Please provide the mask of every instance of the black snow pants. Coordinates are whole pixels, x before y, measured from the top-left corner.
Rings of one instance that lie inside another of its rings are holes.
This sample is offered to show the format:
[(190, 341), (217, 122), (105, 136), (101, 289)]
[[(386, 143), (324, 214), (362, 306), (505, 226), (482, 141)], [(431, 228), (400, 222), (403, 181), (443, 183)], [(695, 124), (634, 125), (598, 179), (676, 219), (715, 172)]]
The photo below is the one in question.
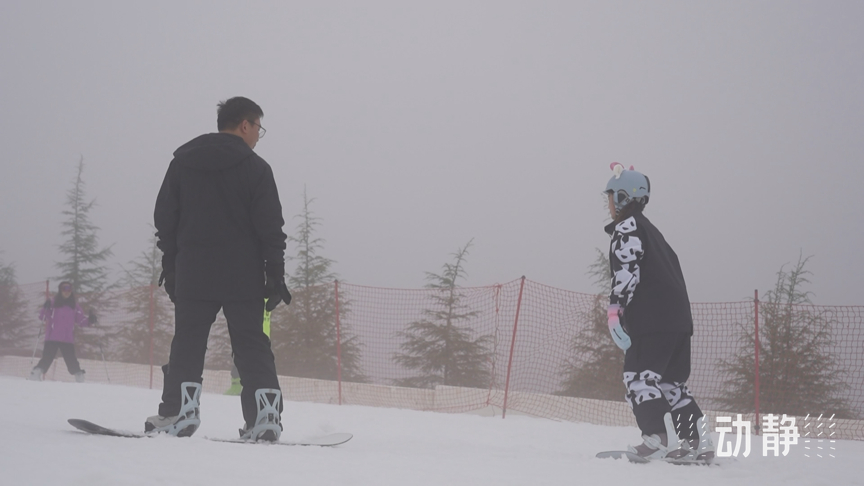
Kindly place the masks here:
[[(233, 301), (229, 302), (186, 300), (176, 299), (175, 308), (175, 334), (172, 341), (169, 362), (163, 369), (165, 375), (162, 399), (159, 409), (159, 416), (173, 416), (178, 414), (182, 404), (181, 383), (186, 382), (202, 383), (204, 363), (209, 333), (218, 311), (222, 309), (226, 319), (234, 356), (234, 362), (238, 369), (243, 387), (241, 402), (245, 424), (254, 424), (257, 417), (255, 391), (262, 388), (280, 389), (269, 338), (263, 331), (263, 320), (264, 302), (262, 298), (251, 301)], [(282, 411), (281, 400), (279, 410)]]
[(61, 351), (69, 373), (73, 375), (82, 371), (79, 362), (76, 357), (74, 344), (69, 342), (49, 341), (45, 341), (43, 351), (42, 357), (36, 366), (42, 370), (43, 374), (47, 372), (54, 360), (58, 349)]
[(625, 352), (624, 369), (624, 381), (627, 391), (626, 398), (632, 409), (639, 427), (643, 435), (666, 433), (663, 418), (666, 412), (670, 412), (680, 439), (698, 438), (695, 423), (703, 414), (686, 385), (691, 370), (690, 355), (690, 335), (676, 332), (631, 336), (631, 347)]

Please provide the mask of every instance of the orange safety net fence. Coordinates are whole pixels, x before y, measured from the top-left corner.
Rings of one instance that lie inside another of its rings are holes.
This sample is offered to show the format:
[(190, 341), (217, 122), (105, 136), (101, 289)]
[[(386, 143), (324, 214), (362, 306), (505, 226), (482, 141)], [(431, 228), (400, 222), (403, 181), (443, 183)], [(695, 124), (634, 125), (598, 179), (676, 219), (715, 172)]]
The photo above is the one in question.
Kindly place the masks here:
[[(456, 412), (487, 408), (501, 414), (519, 412), (536, 416), (609, 425), (633, 425), (632, 415), (625, 402), (621, 371), (624, 355), (610, 340), (606, 323), (606, 297), (553, 288), (524, 278), (498, 285), (447, 289), (391, 289), (335, 282), (331, 285), (292, 290), (293, 304), (276, 308), (271, 318), (271, 338), (286, 399)], [(703, 410), (727, 414), (742, 413), (758, 421), (761, 413), (834, 416), (839, 436), (864, 440), (864, 306), (784, 305), (754, 300), (724, 303), (693, 303), (692, 371), (688, 386)], [(76, 347), (89, 381), (161, 388), (161, 365), (166, 363), (173, 330), (173, 306), (160, 288), (141, 287), (78, 298), (86, 313), (91, 306), (100, 318), (97, 326), (78, 329)], [(44, 330), (37, 314), (46, 297), (46, 282), (0, 288), (0, 374), (26, 377), (42, 354)], [(205, 369), (205, 391), (220, 392), (230, 384), (231, 350), (225, 322), (217, 322), (212, 329)], [(61, 359), (56, 359), (45, 379), (72, 381)]]

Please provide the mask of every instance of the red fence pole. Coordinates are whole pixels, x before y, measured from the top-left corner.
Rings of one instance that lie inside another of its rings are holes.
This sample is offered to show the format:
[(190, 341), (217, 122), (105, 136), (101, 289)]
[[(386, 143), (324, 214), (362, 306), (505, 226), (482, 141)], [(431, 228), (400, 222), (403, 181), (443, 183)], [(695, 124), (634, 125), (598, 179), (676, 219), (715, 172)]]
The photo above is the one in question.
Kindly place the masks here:
[(512, 364), (515, 346), (517, 328), (519, 317), (525, 280), (525, 276), (522, 276), (518, 298), (516, 312), (511, 341), (511, 346), (509, 356), (505, 385), (505, 392), (502, 413), (502, 419), (506, 417), (506, 413)]
[(335, 280), (335, 306), (336, 320), (337, 342), (337, 370), (338, 392), (338, 404), (342, 405), (342, 384), (341, 377), (342, 373), (341, 354), (341, 335), (340, 316), (339, 303), (338, 280)]
[(150, 348), (149, 352), (150, 374), (150, 389), (153, 389), (153, 366), (154, 328), (155, 319), (154, 312), (155, 305), (154, 294), (154, 286), (151, 281), (149, 288), (149, 308)]
[[(489, 406), (491, 403), (493, 390), (496, 384), (494, 379), (496, 370), (494, 369), (497, 362), (494, 358), (497, 353), (497, 339), (494, 346), (492, 357), (491, 355), (489, 359), (493, 378), (490, 382), (485, 405)], [(500, 308), (499, 303), (499, 298), (502, 285), (497, 283), (494, 287), (495, 317), (495, 328), (499, 328), (499, 312)]]
[(759, 405), (760, 391), (759, 351), (759, 308), (758, 289), (754, 291), (754, 333), (755, 350), (754, 383), (754, 390), (755, 422), (754, 432), (758, 435), (760, 430), (760, 409)]

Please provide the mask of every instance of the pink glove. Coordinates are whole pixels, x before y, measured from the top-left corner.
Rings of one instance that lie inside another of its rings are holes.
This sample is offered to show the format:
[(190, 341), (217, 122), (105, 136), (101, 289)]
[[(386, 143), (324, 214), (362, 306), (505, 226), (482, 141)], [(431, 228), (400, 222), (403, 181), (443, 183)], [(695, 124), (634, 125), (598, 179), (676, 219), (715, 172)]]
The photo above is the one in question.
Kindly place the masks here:
[(625, 351), (631, 346), (631, 339), (620, 323), (620, 314), (622, 310), (618, 304), (611, 304), (607, 309), (607, 321), (611, 336), (616, 345), (621, 349)]

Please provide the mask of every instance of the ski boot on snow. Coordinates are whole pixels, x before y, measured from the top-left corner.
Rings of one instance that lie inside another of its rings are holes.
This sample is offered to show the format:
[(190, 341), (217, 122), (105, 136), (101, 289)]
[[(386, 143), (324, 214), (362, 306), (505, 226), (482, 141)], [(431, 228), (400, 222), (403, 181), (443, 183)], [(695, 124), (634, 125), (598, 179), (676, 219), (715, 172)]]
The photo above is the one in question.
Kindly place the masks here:
[(231, 379), (231, 385), (224, 393), (224, 395), (235, 396), (239, 396), (242, 391), (242, 386), (241, 381), (239, 377)]
[(257, 408), (257, 418), (254, 424), (247, 424), (239, 430), (241, 440), (277, 442), (281, 436), (282, 428), (279, 410), (281, 399), (281, 391), (277, 389), (258, 389), (255, 393)]
[(647, 460), (676, 460), (688, 458), (692, 452), (691, 448), (687, 441), (679, 439), (675, 429), (671, 413), (664, 414), (665, 433), (653, 434), (649, 436), (643, 435), (643, 443), (637, 446), (629, 446), (627, 451)]
[[(150, 434), (165, 433), (179, 437), (187, 437), (193, 435), (200, 425), (200, 417), (199, 402), (202, 388), (201, 384), (193, 382), (184, 382), (181, 384), (182, 396), (182, 403), (179, 415), (167, 417), (159, 415), (148, 417), (145, 423), (145, 433)], [(191, 388), (193, 393), (188, 392)]]
[(77, 372), (74, 375), (76, 382), (80, 383), (84, 383), (85, 381), (85, 370), (81, 370)]
[(44, 373), (42, 369), (37, 366), (32, 369), (29, 377), (28, 380), (33, 381), (42, 381)]

